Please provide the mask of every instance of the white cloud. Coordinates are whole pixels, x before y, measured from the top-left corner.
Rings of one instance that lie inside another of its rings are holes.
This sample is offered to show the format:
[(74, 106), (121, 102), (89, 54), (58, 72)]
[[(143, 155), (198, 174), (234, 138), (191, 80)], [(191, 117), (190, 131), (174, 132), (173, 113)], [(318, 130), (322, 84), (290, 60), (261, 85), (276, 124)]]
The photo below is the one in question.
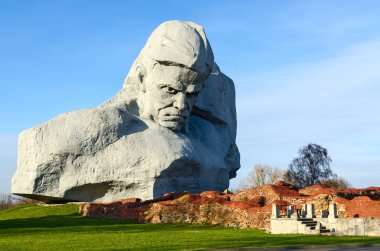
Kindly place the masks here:
[[(242, 168), (247, 169), (257, 163), (263, 163), (280, 166), (285, 168), (296, 155), (298, 148), (311, 142), (320, 144), (330, 151), (333, 162), (332, 169), (355, 181), (353, 185), (358, 186), (372, 185), (374, 175), (380, 181), (380, 172), (357, 178), (355, 168), (359, 168), (365, 173), (370, 173), (374, 166), (380, 167), (380, 159), (374, 157), (378, 152), (373, 152), (373, 145), (380, 146), (380, 73), (379, 69), (380, 61), (380, 40), (373, 40), (350, 48), (333, 57), (315, 62), (302, 63), (288, 66), (275, 70), (236, 80), (237, 86), (238, 134), (238, 144), (240, 148), (242, 157)], [(347, 165), (350, 161), (356, 165)], [(344, 147), (351, 145), (350, 150)], [(357, 152), (354, 158), (352, 151)], [(238, 179), (242, 177), (239, 172)], [(243, 170), (241, 175), (247, 171)]]

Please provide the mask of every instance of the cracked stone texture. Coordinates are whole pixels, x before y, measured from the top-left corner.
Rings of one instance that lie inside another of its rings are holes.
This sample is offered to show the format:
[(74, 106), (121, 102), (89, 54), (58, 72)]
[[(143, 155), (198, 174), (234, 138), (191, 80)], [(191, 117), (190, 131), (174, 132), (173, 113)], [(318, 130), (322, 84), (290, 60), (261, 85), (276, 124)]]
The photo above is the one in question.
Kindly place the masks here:
[[(33, 128), (23, 131), (19, 137), (17, 170), (12, 179), (12, 193), (48, 202), (68, 201), (109, 202), (125, 198), (137, 197), (145, 200), (159, 197), (173, 191), (197, 193), (207, 190), (224, 191), (229, 185), (229, 179), (236, 177), (236, 172), (240, 167), (240, 158), (238, 149), (235, 143), (236, 133), (235, 91), (233, 81), (221, 72), (213, 60), (212, 51), (202, 27), (190, 22), (169, 21), (160, 25), (153, 33), (133, 65), (125, 81), (122, 89), (117, 95), (96, 108), (79, 110), (66, 113)], [(178, 66), (169, 66), (171, 60), (196, 72), (199, 78), (205, 77), (205, 84), (195, 103), (191, 108), (185, 125), (178, 131), (167, 128), (144, 114), (147, 101), (136, 73), (140, 62), (149, 64), (149, 60), (167, 65), (168, 71)], [(195, 58), (183, 57), (183, 48), (179, 46), (183, 38), (192, 44)], [(168, 43), (161, 38), (173, 34)], [(179, 52), (172, 49), (178, 47)], [(173, 46), (169, 51), (168, 46)]]

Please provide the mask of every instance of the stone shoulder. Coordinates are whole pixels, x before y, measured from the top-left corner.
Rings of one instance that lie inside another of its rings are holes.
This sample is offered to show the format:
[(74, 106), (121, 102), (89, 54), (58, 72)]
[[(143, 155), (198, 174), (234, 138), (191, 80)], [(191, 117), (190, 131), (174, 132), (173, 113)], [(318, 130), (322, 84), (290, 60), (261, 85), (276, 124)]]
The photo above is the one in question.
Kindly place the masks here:
[[(100, 150), (113, 143), (124, 135), (128, 134), (128, 124), (133, 124), (133, 127), (136, 127), (136, 120), (134, 116), (128, 114), (120, 109), (112, 107), (85, 109), (64, 113), (44, 123), (30, 129), (23, 131), (20, 135), (19, 140), (19, 144), (25, 144), (32, 145), (45, 153), (58, 154), (72, 154), (76, 155), (85, 154), (90, 154)], [(140, 126), (143, 127), (142, 121)]]

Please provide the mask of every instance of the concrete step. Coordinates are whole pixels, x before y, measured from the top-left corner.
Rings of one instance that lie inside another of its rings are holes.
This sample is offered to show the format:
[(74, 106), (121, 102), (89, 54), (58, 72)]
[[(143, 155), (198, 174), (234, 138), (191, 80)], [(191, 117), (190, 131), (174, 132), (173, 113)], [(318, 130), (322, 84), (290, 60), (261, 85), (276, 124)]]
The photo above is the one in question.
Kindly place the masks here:
[[(301, 222), (301, 224), (306, 226), (310, 230), (315, 231), (319, 231), (320, 234), (330, 234), (332, 233), (330, 229), (327, 229), (327, 227), (321, 225), (319, 230), (316, 230), (317, 224), (319, 224), (318, 221), (317, 221), (312, 218), (298, 218), (297, 221)], [(315, 232), (313, 233), (317, 233), (319, 232)]]
[(313, 221), (313, 219), (311, 218), (298, 218), (297, 221)]
[(313, 223), (317, 223), (317, 221), (302, 221), (301, 224), (308, 224)]

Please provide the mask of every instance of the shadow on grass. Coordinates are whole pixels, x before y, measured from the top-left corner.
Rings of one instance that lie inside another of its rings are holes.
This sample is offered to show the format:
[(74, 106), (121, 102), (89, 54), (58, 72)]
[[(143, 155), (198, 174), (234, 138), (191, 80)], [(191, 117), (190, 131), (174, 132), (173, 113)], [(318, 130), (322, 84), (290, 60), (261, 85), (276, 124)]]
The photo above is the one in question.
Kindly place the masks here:
[(53, 215), (38, 217), (23, 218), (19, 219), (14, 219), (0, 220), (0, 229), (30, 228), (56, 228), (65, 227), (88, 226), (105, 226), (125, 224), (138, 224), (138, 222), (124, 220), (114, 219), (99, 219), (87, 217), (82, 217), (77, 214), (72, 214), (70, 215), (63, 215), (61, 216), (57, 215)]
[(163, 231), (167, 230), (174, 231), (194, 230), (199, 228), (203, 230), (221, 229), (221, 227), (209, 225), (195, 225), (182, 223), (176, 224), (145, 224), (130, 220), (125, 220), (109, 218), (95, 218), (79, 216), (78, 214), (74, 213), (73, 214), (61, 215), (51, 215), (39, 217), (35, 217), (0, 220), (0, 234), (12, 230), (33, 229), (43, 231), (43, 229), (49, 229), (49, 231), (56, 229), (60, 231), (61, 228), (70, 228), (70, 231), (83, 231), (83, 227), (88, 230), (93, 229), (94, 231), (99, 230), (112, 231), (125, 230), (137, 232), (146, 232)]

